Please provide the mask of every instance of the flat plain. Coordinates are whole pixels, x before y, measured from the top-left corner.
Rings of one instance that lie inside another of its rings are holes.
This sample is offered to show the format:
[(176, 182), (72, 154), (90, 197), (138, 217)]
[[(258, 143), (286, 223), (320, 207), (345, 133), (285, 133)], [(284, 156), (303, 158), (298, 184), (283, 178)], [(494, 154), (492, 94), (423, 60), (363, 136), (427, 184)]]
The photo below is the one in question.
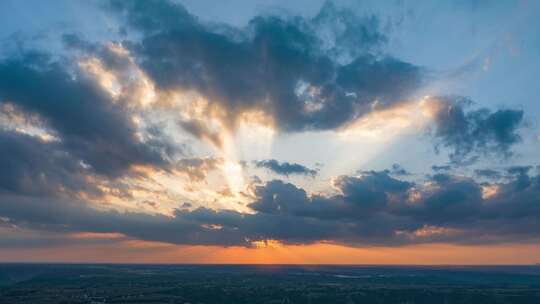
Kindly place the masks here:
[(123, 265), (101, 264), (0, 264), (0, 303), (12, 304), (25, 303), (231, 303), (472, 303), (540, 303), (540, 266), (352, 266), (296, 265)]

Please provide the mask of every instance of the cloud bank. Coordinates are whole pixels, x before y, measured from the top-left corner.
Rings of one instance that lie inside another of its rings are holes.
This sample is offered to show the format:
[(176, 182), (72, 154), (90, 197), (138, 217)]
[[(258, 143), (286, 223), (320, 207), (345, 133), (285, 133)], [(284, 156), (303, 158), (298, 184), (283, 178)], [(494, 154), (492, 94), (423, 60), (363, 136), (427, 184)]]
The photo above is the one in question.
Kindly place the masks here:
[(3, 196), (4, 203), (0, 205), (0, 215), (12, 225), (43, 231), (68, 233), (83, 232), (106, 233), (118, 233), (130, 238), (179, 244), (235, 246), (251, 246), (255, 241), (274, 240), (291, 244), (306, 244), (318, 242), (326, 242), (356, 246), (368, 246), (375, 245), (396, 246), (410, 244), (439, 242), (469, 244), (536, 241), (538, 237), (540, 210), (537, 199), (540, 193), (540, 176), (519, 175), (506, 183), (480, 184), (472, 179), (437, 173), (421, 185), (393, 178), (383, 171), (377, 172), (373, 171), (359, 176), (342, 176), (334, 181), (338, 193), (334, 195), (309, 194), (303, 189), (277, 179), (256, 187), (254, 200), (249, 206), (255, 213), (248, 214), (232, 211), (203, 208), (176, 210), (173, 216), (155, 215), (132, 212), (100, 211), (82, 202), (59, 200), (48, 200), (15, 196)]

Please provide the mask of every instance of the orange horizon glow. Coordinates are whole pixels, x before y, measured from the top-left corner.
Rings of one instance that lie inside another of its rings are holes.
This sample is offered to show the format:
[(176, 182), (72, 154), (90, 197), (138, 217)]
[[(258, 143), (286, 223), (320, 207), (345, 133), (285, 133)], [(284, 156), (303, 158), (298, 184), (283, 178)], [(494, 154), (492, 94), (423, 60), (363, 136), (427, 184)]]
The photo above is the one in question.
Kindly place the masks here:
[(337, 265), (531, 265), (540, 262), (540, 245), (529, 244), (481, 245), (428, 244), (397, 247), (373, 247), (355, 248), (332, 244), (292, 245), (273, 244), (252, 248), (238, 247), (192, 246), (165, 244), (132, 240), (120, 243), (100, 245), (80, 245), (50, 248), (4, 249), (0, 252), (0, 262), (82, 263), (159, 264), (254, 264)]

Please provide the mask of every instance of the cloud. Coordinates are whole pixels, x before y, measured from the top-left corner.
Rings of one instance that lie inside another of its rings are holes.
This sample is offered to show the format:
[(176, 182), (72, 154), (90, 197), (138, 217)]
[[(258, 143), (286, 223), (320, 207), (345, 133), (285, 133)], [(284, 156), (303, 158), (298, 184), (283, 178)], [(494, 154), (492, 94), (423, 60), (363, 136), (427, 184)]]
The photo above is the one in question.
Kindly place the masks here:
[(223, 160), (218, 158), (185, 158), (177, 161), (174, 167), (175, 170), (188, 176), (190, 180), (198, 182), (205, 180), (209, 172), (216, 169), (223, 164)]
[[(381, 245), (394, 246), (421, 243), (445, 242), (456, 243), (479, 243), (522, 242), (538, 238), (540, 210), (537, 203), (540, 192), (540, 176), (525, 176), (529, 183), (525, 186), (517, 176), (506, 183), (489, 184), (477, 182), (470, 178), (447, 175), (434, 175), (426, 184), (417, 184), (393, 178), (383, 171), (379, 172), (374, 171), (360, 176), (341, 176), (334, 182), (337, 194), (309, 194), (303, 189), (292, 184), (277, 180), (256, 187), (254, 201), (249, 206), (255, 213), (242, 213), (237, 211), (200, 208), (189, 210), (185, 208), (179, 209), (171, 216), (97, 209), (82, 201), (36, 198), (13, 195), (3, 195), (0, 207), (0, 216), (11, 224), (24, 229), (70, 234), (83, 232), (100, 233), (117, 233), (129, 238), (178, 244), (218, 245), (223, 246), (251, 246), (253, 241), (274, 240), (286, 243), (303, 244), (318, 242), (327, 242), (357, 246)], [(483, 196), (483, 189), (488, 186), (496, 188), (494, 195)]]
[(397, 176), (407, 176), (412, 174), (409, 172), (400, 165), (398, 164), (393, 164), (391, 170), (389, 170), (390, 173)]
[(438, 172), (443, 171), (447, 171), (451, 170), (451, 166), (447, 165), (434, 165), (430, 168), (432, 168), (432, 170)]
[[(221, 119), (227, 127), (233, 129), (243, 114), (252, 111), (259, 111), (270, 117), (275, 127), (283, 131), (325, 130), (338, 128), (370, 112), (375, 108), (386, 108), (402, 101), (417, 89), (425, 77), (421, 68), (375, 51), (386, 39), (379, 29), (378, 20), (374, 16), (361, 18), (327, 3), (314, 19), (296, 17), (258, 16), (252, 19), (246, 29), (231, 28), (223, 25), (204, 25), (179, 4), (156, 0), (152, 1), (111, 1), (110, 10), (123, 18), (128, 27), (143, 35), (140, 40), (129, 41), (131, 51), (142, 68), (155, 82), (158, 88), (164, 91), (194, 91), (203, 96), (214, 106), (227, 111)], [(188, 130), (200, 135), (206, 130), (202, 126), (186, 123)], [(329, 35), (321, 37), (323, 32)]]
[(296, 163), (282, 162), (272, 159), (269, 160), (265, 160), (255, 161), (255, 166), (259, 168), (265, 168), (276, 174), (281, 175), (287, 176), (292, 175), (302, 175), (314, 177), (318, 174), (318, 170), (312, 169)]
[(83, 73), (72, 68), (69, 64), (54, 61), (46, 55), (30, 53), (17, 58), (0, 61), (0, 103), (12, 104), (25, 115), (38, 115), (51, 129), (55, 131), (60, 139), (59, 149), (83, 161), (99, 174), (110, 176), (118, 176), (128, 171), (131, 166), (136, 164), (160, 166), (166, 163), (164, 152), (166, 147), (157, 144), (152, 146), (144, 143), (136, 136), (137, 129), (132, 120), (129, 109), (114, 101), (109, 93), (105, 91)]
[[(361, 177), (346, 176), (339, 178), (335, 185), (342, 194), (331, 196), (307, 195), (305, 191), (292, 185), (276, 181), (270, 182), (257, 190), (258, 200), (249, 206), (260, 213), (291, 215), (350, 225), (350, 231), (341, 231), (335, 234), (333, 240), (358, 245), (376, 243), (391, 245), (421, 242), (446, 242), (469, 243), (516, 241), (538, 237), (531, 229), (536, 226), (533, 219), (540, 217), (539, 210), (534, 202), (540, 193), (540, 177), (525, 177), (529, 182), (524, 188), (522, 178), (515, 178), (505, 184), (492, 184), (488, 186), (497, 188), (496, 194), (485, 199), (483, 195), (483, 188), (489, 185), (479, 183), (469, 178), (446, 175), (434, 175), (425, 186), (401, 181), (388, 176), (385, 171), (372, 173)], [(519, 206), (515, 202), (516, 198), (520, 200)], [(516, 207), (515, 211), (506, 210)], [(497, 232), (489, 231), (496, 228)]]
[(388, 38), (381, 32), (380, 25), (380, 20), (375, 16), (366, 16), (362, 17), (357, 15), (352, 11), (345, 8), (340, 8), (332, 1), (325, 1), (318, 14), (311, 20), (317, 33), (326, 38), (327, 50), (341, 61), (348, 61), (368, 51), (376, 51), (387, 42)]
[(506, 158), (512, 155), (511, 147), (522, 140), (518, 132), (519, 128), (523, 127), (523, 110), (502, 109), (494, 112), (486, 108), (475, 110), (466, 111), (465, 107), (469, 105), (471, 101), (461, 97), (439, 97), (434, 114), (434, 129), (432, 134), (437, 142), (437, 149), (441, 146), (450, 149), (449, 159), (455, 164), (466, 164), (474, 162), (481, 155), (501, 156)]
[(481, 177), (492, 179), (497, 179), (501, 177), (500, 171), (499, 173), (498, 171), (491, 169), (475, 169), (474, 172), (476, 176)]
[(506, 169), (507, 173), (508, 173), (512, 175), (527, 175), (532, 168), (534, 166), (511, 166)]
[(88, 173), (80, 162), (61, 150), (58, 142), (46, 142), (38, 138), (28, 135), (0, 129), (0, 168), (0, 193), (35, 195), (55, 195), (63, 190), (75, 192), (79, 191), (100, 192), (92, 185), (87, 183), (85, 178)]
[(507, 168), (507, 172), (510, 176), (515, 178), (515, 185), (516, 189), (520, 190), (528, 188), (531, 184), (531, 180), (529, 176), (529, 172), (532, 167), (533, 166), (514, 166)]

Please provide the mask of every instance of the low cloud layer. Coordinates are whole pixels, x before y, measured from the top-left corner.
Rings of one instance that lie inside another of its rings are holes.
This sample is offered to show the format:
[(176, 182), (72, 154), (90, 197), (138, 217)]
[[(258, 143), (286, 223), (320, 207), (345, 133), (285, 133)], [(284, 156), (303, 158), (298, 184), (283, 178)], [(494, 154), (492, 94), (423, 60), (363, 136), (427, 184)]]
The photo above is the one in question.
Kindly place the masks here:
[(131, 212), (99, 211), (82, 202), (28, 198), (17, 196), (3, 196), (4, 204), (0, 204), (0, 216), (11, 224), (28, 229), (67, 233), (83, 232), (118, 233), (130, 238), (179, 244), (188, 244), (234, 246), (251, 246), (252, 242), (271, 239), (286, 243), (303, 244), (318, 242), (327, 242), (357, 246), (381, 245), (394, 246), (421, 243), (443, 242), (473, 244), (500, 242), (524, 242), (538, 239), (540, 211), (536, 198), (540, 195), (540, 176), (518, 175), (507, 183), (480, 184), (472, 179), (437, 173), (422, 185), (393, 178), (385, 172), (372, 171), (359, 176), (341, 176), (333, 182), (339, 193), (334, 195), (308, 194), (304, 189), (277, 179), (256, 187), (254, 201), (248, 206), (256, 213), (248, 214), (231, 211), (200, 208), (192, 210), (178, 209), (172, 217)]

